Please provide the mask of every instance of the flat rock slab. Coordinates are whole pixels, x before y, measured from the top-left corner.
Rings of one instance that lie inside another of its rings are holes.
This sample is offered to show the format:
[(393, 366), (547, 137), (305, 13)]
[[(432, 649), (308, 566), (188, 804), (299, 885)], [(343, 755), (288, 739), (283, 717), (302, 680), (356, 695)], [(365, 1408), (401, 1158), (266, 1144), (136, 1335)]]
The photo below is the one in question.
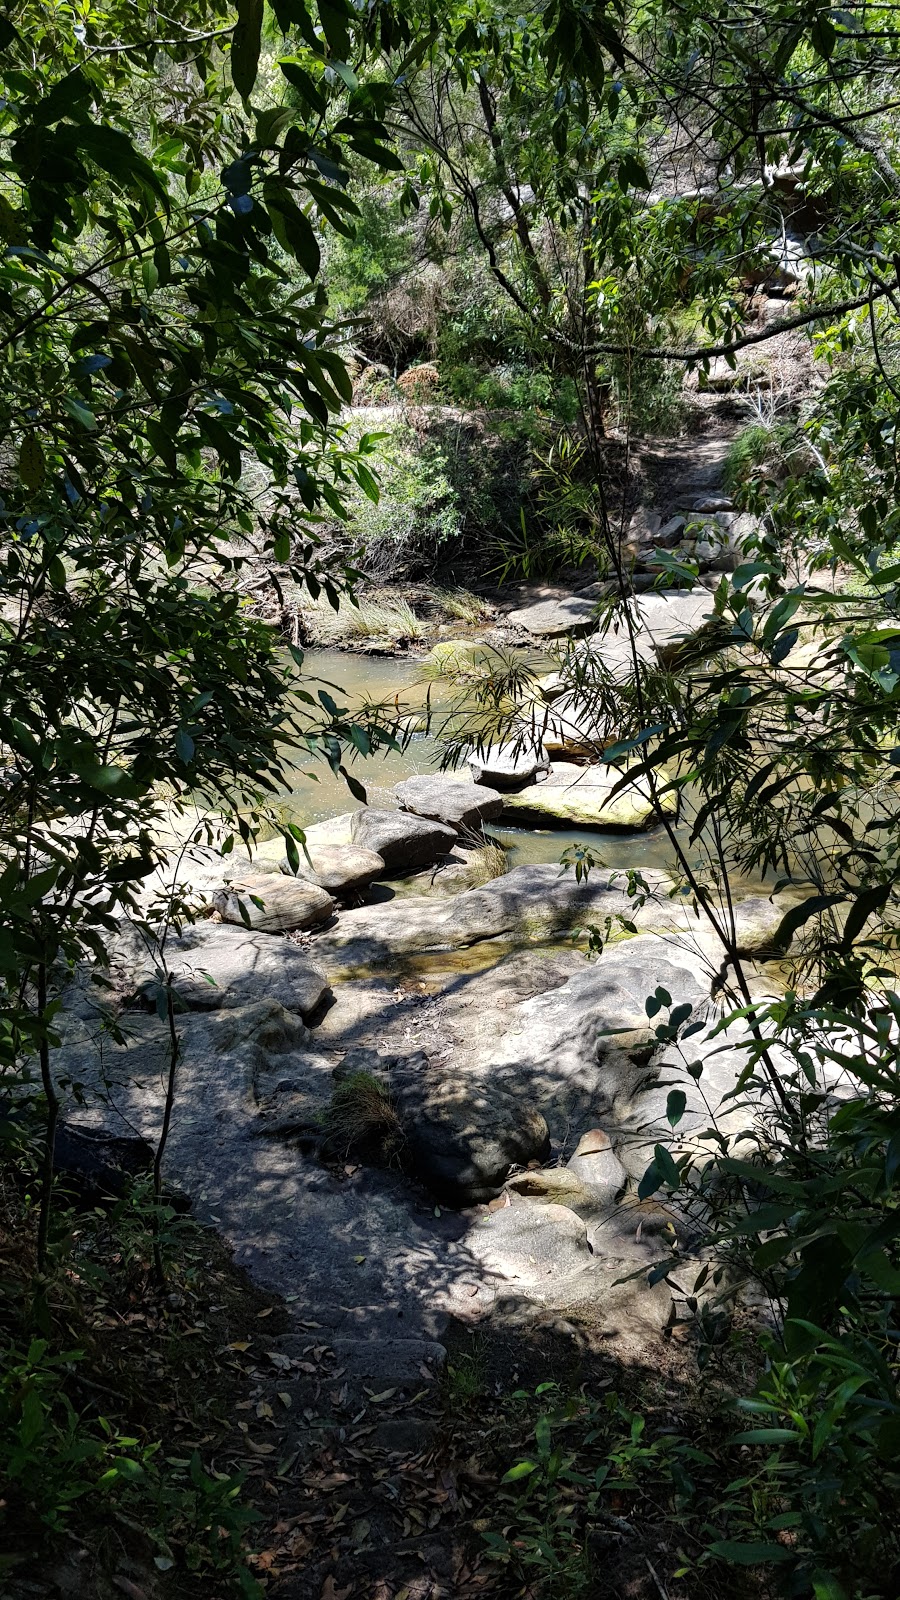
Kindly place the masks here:
[[(642, 829), (660, 822), (663, 815), (676, 815), (678, 808), (678, 796), (676, 790), (668, 790), (655, 801), (646, 778), (639, 778), (613, 794), (623, 775), (611, 766), (573, 767), (571, 763), (552, 763), (549, 778), (504, 797), (504, 814), (512, 823), (562, 827), (581, 826), (600, 829)], [(665, 778), (659, 787), (667, 787)]]
[(632, 602), (635, 618), (643, 632), (648, 633), (658, 654), (662, 660), (681, 644), (709, 627), (714, 618), (713, 598), (707, 590), (696, 589), (648, 593), (635, 598)]
[[(299, 1315), (314, 1317), (319, 1331), (312, 1337), (349, 1355), (352, 1345), (371, 1343), (370, 1359), (397, 1338), (420, 1341), (440, 1337), (457, 1283), (473, 1279), (468, 1253), (456, 1243), (467, 1225), (450, 1212), (436, 1220), (433, 1203), (419, 1198), (400, 1174), (360, 1170), (354, 1177), (336, 1177), (306, 1154), (296, 1134), (316, 1124), (331, 1099), (333, 1058), (321, 1055), (303, 1024), (272, 1001), (211, 1015), (181, 1017), (178, 1099), (166, 1154), (165, 1179), (191, 1196), (194, 1216), (215, 1226), (233, 1248), (235, 1257), (266, 1289), (299, 1298)], [(123, 1049), (80, 1024), (69, 1023), (58, 1056), (59, 1073), (84, 1084), (96, 1110), (79, 1112), (81, 1121), (157, 1141), (161, 1123), (168, 1052), (168, 1029), (156, 1016), (138, 1015), (129, 1020), (132, 1037)], [(260, 1350), (268, 1349), (260, 1324)], [(111, 1104), (104, 1084), (112, 1084)]]
[(527, 632), (538, 638), (557, 638), (576, 632), (588, 632), (596, 616), (596, 603), (593, 599), (573, 595), (563, 599), (548, 599), (508, 613), (505, 620), (512, 626)]
[[(524, 945), (591, 922), (602, 923), (606, 916), (626, 916), (641, 931), (670, 934), (695, 952), (703, 952), (717, 970), (722, 960), (721, 945), (704, 917), (696, 914), (689, 900), (670, 897), (671, 881), (659, 871), (643, 870), (653, 894), (637, 912), (624, 890), (625, 875), (596, 873), (580, 884), (572, 873), (544, 864), (518, 867), (501, 877), (447, 900), (411, 896), (343, 912), (335, 925), (314, 936), (314, 957), (335, 973), (385, 968), (393, 959), (417, 952), (461, 949), (484, 940), (506, 940)], [(738, 942), (742, 954), (774, 952), (774, 936), (786, 909), (785, 903), (758, 897), (736, 902), (734, 911)]]
[[(630, 910), (630, 902), (621, 890), (611, 890), (597, 878), (578, 884), (574, 875), (552, 865), (522, 866), (489, 883), (444, 901), (419, 896), (398, 898), (388, 903), (343, 912), (336, 925), (315, 937), (315, 958), (347, 968), (389, 965), (393, 958), (418, 951), (462, 948), (482, 940), (511, 938), (525, 943), (581, 923), (586, 916)], [(646, 874), (659, 887), (670, 885), (662, 874)]]
[(456, 830), (440, 822), (421, 818), (406, 812), (381, 811), (365, 807), (352, 815), (351, 834), (353, 843), (372, 850), (382, 858), (388, 871), (405, 871), (427, 866), (453, 849), (457, 839)]
[[(328, 979), (306, 952), (284, 938), (223, 923), (201, 922), (187, 928), (181, 937), (166, 940), (165, 959), (174, 975), (176, 990), (190, 1009), (207, 1011), (252, 1003), (267, 998), (278, 1001), (288, 1011), (306, 1016), (315, 1011), (331, 990)], [(112, 945), (110, 956), (111, 977), (120, 995), (134, 994), (155, 982), (158, 961), (134, 924), (124, 924)]]
[(335, 900), (326, 890), (302, 877), (291, 877), (272, 872), (243, 875), (231, 885), (224, 886), (213, 894), (213, 904), (224, 922), (272, 933), (308, 929), (327, 921), (334, 911)]
[(459, 777), (455, 774), (437, 774), (432, 776), (415, 776), (397, 785), (394, 791), (402, 810), (423, 818), (440, 822), (459, 831), (476, 831), (485, 820), (498, 817), (503, 810), (504, 800), (500, 793), (482, 785), (476, 784), (468, 775)]

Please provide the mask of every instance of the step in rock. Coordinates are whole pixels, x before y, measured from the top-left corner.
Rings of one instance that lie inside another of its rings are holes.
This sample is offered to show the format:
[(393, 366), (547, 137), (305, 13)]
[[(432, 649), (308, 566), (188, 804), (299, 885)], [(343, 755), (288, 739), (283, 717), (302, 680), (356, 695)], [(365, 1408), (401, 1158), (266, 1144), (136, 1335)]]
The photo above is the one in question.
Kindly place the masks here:
[[(228, 924), (203, 921), (186, 928), (180, 937), (166, 939), (165, 963), (173, 975), (176, 992), (189, 1009), (207, 1011), (250, 1004), (263, 999), (274, 999), (290, 1011), (305, 1017), (315, 1011), (330, 992), (328, 980), (306, 951), (286, 939), (264, 932)], [(145, 993), (153, 1001), (161, 958), (134, 923), (123, 923), (110, 946), (110, 974), (116, 990), (124, 997)]]
[(213, 894), (212, 901), (223, 922), (271, 933), (308, 929), (329, 920), (335, 908), (334, 898), (322, 887), (301, 877), (290, 877), (271, 872), (243, 875), (233, 883), (221, 888)]

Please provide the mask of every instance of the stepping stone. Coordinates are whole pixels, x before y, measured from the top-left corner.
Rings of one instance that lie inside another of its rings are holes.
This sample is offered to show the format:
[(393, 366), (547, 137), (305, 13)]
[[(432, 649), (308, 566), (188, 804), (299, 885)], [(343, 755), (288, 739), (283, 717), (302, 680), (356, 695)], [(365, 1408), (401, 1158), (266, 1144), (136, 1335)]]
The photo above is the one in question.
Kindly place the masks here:
[(659, 808), (655, 805), (647, 782), (639, 780), (613, 795), (612, 791), (624, 775), (610, 766), (573, 767), (570, 763), (552, 763), (550, 779), (505, 797), (505, 818), (515, 824), (528, 823), (540, 827), (559, 827), (582, 826), (605, 829), (643, 829), (659, 821), (662, 813), (673, 815), (678, 812), (678, 796), (674, 790), (662, 796)]
[(539, 771), (546, 770), (547, 762), (543, 749), (525, 744), (509, 743), (471, 752), (466, 759), (474, 782), (479, 785), (486, 785), (495, 790), (505, 790), (520, 786), (533, 780)]
[(539, 638), (554, 638), (573, 633), (588, 633), (596, 616), (596, 603), (589, 598), (573, 595), (564, 599), (549, 599), (508, 613), (506, 620), (511, 626), (525, 631)]
[(442, 774), (413, 777), (397, 785), (394, 792), (403, 811), (443, 823), (457, 830), (477, 830), (484, 821), (499, 816), (503, 808), (503, 797), (495, 790), (475, 783), (469, 775)]
[(457, 839), (456, 830), (438, 821), (424, 819), (406, 812), (381, 811), (366, 807), (353, 814), (351, 824), (352, 843), (374, 851), (382, 858), (388, 871), (406, 871), (429, 865), (453, 849)]
[(288, 877), (277, 873), (246, 874), (233, 884), (223, 887), (213, 895), (213, 902), (223, 921), (272, 933), (306, 929), (328, 920), (334, 911), (335, 900), (324, 888), (303, 878)]

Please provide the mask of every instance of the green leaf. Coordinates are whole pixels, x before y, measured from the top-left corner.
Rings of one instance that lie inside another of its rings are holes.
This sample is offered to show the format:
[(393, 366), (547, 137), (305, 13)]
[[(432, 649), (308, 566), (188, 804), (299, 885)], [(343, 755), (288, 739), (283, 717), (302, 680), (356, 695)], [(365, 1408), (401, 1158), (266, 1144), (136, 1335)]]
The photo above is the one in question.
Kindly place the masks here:
[(57, 554), (53, 554), (48, 563), (47, 572), (51, 586), (56, 590), (60, 591), (65, 589), (67, 580), (65, 567), (63, 562)]
[(290, 833), (285, 833), (284, 838), (287, 858), (292, 874), (296, 876), (300, 869), (300, 857), (298, 847), (296, 842)]
[(842, 944), (844, 949), (849, 950), (855, 939), (862, 930), (869, 917), (883, 908), (893, 887), (892, 882), (885, 884), (879, 884), (861, 891), (856, 897), (849, 912), (843, 929)]
[(97, 427), (97, 421), (92, 411), (78, 400), (71, 396), (63, 396), (62, 402), (63, 407), (69, 416), (88, 431), (95, 431)]
[(177, 728), (175, 735), (175, 746), (179, 759), (186, 765), (190, 764), (193, 758), (195, 750), (194, 741), (184, 728)]
[(810, 32), (810, 41), (815, 52), (826, 61), (832, 57), (837, 40), (837, 32), (830, 20), (824, 12), (820, 12), (813, 23)]
[(619, 184), (623, 191), (632, 188), (649, 191), (651, 186), (650, 181), (645, 168), (641, 161), (632, 153), (628, 153), (620, 159), (618, 169), (618, 178)]
[(232, 79), (236, 90), (243, 99), (248, 99), (255, 85), (258, 71), (261, 43), (261, 36), (264, 8), (263, 0), (237, 0), (237, 22), (232, 36), (231, 53), (231, 65)]
[(674, 1089), (668, 1094), (667, 1101), (666, 1115), (669, 1123), (674, 1128), (683, 1116), (686, 1106), (686, 1095), (684, 1091), (679, 1089)]
[(726, 1540), (712, 1542), (708, 1548), (710, 1553), (719, 1558), (730, 1563), (745, 1566), (753, 1566), (784, 1562), (793, 1558), (793, 1553), (788, 1549), (780, 1545), (766, 1542), (743, 1542)]
[(772, 939), (773, 946), (777, 948), (786, 948), (790, 943), (795, 933), (810, 919), (844, 900), (844, 894), (825, 894), (811, 897), (792, 907), (782, 919)]
[(504, 1474), (501, 1480), (502, 1483), (514, 1482), (529, 1476), (539, 1468), (537, 1463), (526, 1460), (518, 1463)]
[(834, 1574), (828, 1573), (818, 1569), (811, 1578), (815, 1600), (848, 1600), (847, 1591)]
[(155, 870), (156, 863), (151, 857), (133, 856), (113, 863), (106, 871), (106, 876), (109, 882), (124, 882), (142, 879), (146, 877)]
[(672, 1189), (678, 1189), (681, 1184), (681, 1177), (671, 1153), (661, 1144), (656, 1144), (654, 1148), (654, 1161), (665, 1183)]
[(24, 488), (31, 490), (38, 490), (44, 482), (46, 472), (46, 462), (40, 439), (36, 433), (30, 433), (23, 438), (19, 453), (18, 464), (19, 478)]
[(293, 255), (311, 279), (317, 276), (321, 262), (320, 247), (312, 224), (294, 200), (286, 187), (275, 179), (267, 179), (263, 187), (263, 196), (277, 239), (287, 253)]

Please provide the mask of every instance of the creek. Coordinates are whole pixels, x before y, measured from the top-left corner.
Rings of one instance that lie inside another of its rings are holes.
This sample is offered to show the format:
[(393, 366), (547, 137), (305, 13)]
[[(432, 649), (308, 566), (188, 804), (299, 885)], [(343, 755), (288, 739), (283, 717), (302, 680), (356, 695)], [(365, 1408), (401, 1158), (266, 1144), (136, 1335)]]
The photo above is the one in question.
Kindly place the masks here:
[[(423, 714), (428, 700), (438, 717), (458, 692), (425, 679), (420, 658), (383, 656), (328, 649), (306, 651), (303, 673), (303, 688), (316, 694), (321, 687), (333, 696), (340, 707), (358, 714), (365, 706), (386, 706), (402, 717)], [(659, 828), (641, 834), (630, 830), (546, 829), (503, 826), (493, 824), (485, 831), (505, 847), (510, 867), (558, 862), (566, 847), (592, 840), (610, 868), (667, 867), (672, 854), (665, 832)], [(281, 808), (286, 819), (304, 826), (355, 810), (360, 806), (341, 777), (334, 775), (323, 760), (296, 761), (288, 754), (289, 777)], [(402, 750), (385, 750), (367, 758), (353, 752), (346, 762), (349, 771), (364, 785), (372, 804), (388, 803), (388, 792), (398, 783), (414, 775), (432, 773), (440, 768), (444, 747), (439, 739), (427, 733), (413, 734)]]

